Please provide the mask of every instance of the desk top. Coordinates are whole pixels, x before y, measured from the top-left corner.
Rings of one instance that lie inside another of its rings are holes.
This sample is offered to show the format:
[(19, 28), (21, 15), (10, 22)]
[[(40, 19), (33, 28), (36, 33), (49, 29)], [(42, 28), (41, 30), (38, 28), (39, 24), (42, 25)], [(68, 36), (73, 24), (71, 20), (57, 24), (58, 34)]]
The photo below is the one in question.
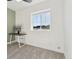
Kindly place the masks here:
[(20, 34), (16, 33), (9, 33), (9, 35), (28, 35), (24, 33), (18, 33)]

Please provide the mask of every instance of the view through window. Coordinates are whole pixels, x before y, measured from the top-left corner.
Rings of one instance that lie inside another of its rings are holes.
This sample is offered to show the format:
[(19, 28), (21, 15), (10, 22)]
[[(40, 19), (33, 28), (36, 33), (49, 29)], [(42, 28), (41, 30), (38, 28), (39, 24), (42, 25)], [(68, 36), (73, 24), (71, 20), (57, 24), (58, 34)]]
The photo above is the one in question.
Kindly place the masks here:
[(32, 26), (33, 30), (37, 30), (41, 29), (44, 30), (45, 29), (50, 30), (50, 26), (51, 18), (50, 11), (42, 11), (44, 12), (40, 12), (33, 14), (32, 15)]

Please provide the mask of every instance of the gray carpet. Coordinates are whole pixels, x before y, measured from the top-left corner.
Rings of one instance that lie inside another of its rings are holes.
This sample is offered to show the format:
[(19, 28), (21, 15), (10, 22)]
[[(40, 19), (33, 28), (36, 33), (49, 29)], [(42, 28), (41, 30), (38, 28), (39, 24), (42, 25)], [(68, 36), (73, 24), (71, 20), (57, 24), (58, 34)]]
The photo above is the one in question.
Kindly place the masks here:
[(64, 59), (64, 54), (59, 53), (51, 51), (44, 49), (36, 47), (30, 46), (31, 45), (26, 45), (21, 48), (18, 47), (17, 43), (13, 43), (15, 44), (8, 45), (7, 48), (7, 59)]

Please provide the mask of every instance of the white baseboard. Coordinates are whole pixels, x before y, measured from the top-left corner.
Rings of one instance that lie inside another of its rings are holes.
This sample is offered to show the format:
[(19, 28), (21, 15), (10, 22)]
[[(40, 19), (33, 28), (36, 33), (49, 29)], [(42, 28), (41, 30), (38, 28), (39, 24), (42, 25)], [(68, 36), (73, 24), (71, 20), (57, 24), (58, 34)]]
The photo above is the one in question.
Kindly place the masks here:
[[(17, 41), (15, 40), (13, 41), (11, 41), (11, 43), (15, 43)], [(10, 44), (10, 42), (7, 42), (7, 44)]]

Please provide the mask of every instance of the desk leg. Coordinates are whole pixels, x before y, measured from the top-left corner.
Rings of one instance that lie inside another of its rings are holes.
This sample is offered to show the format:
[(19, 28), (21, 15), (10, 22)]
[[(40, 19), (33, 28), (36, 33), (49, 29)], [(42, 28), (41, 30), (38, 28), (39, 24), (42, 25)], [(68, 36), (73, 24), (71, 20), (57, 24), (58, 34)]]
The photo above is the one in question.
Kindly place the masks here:
[(18, 42), (19, 48), (21, 48), (20, 43), (20, 39), (18, 35)]
[(25, 37), (27, 36), (24, 36), (24, 46), (26, 43)]
[(11, 34), (10, 37), (10, 43), (11, 45), (12, 36)]

